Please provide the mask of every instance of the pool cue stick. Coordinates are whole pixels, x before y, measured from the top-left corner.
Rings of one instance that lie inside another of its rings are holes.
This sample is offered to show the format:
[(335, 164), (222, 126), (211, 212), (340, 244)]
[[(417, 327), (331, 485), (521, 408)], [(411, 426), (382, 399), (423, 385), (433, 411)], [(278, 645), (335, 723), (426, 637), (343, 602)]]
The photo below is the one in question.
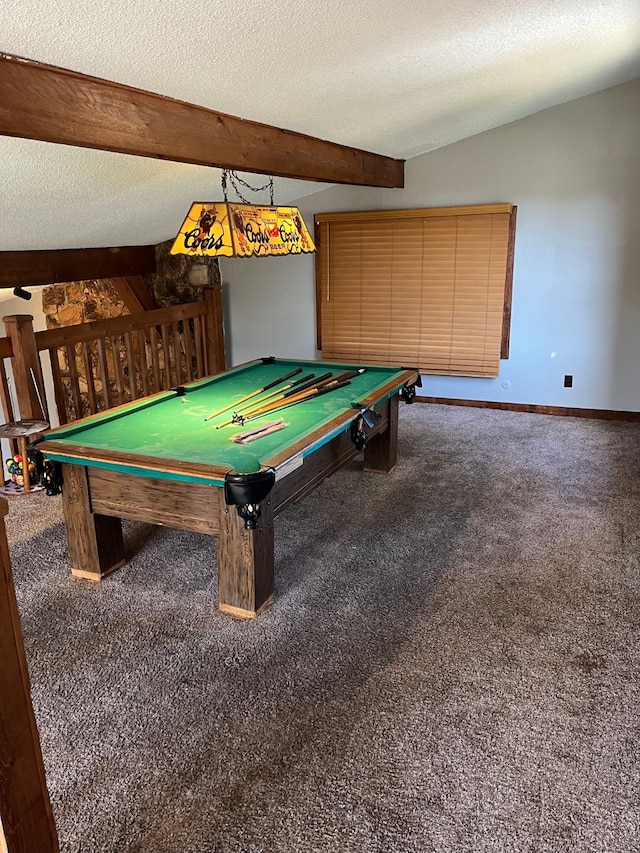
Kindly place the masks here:
[(290, 396), (315, 385), (330, 378), (333, 375), (329, 372), (315, 378), (314, 374), (298, 381), (290, 386), (285, 386), (281, 389), (275, 391), (261, 399), (253, 400), (246, 404), (234, 410), (234, 415), (240, 412), (244, 409), (254, 408), (259, 406), (264, 402), (273, 402), (273, 400), (269, 400), (270, 396), (276, 398)]
[(323, 384), (333, 378), (333, 374), (329, 371), (329, 372), (322, 374), (318, 377), (304, 384), (298, 388), (290, 390), (283, 395), (285, 397), (289, 397), (298, 392)]
[[(361, 368), (356, 370), (346, 371), (335, 375), (330, 372), (322, 375), (316, 380), (308, 384), (310, 388), (322, 387), (329, 383), (341, 382), (355, 377), (365, 371), (365, 368)], [(282, 395), (286, 398), (291, 396), (296, 392), (290, 391)]]
[(295, 381), (285, 385), (268, 393), (264, 396), (251, 401), (239, 407), (233, 412), (251, 407), (255, 404), (261, 403), (288, 390), (296, 388), (300, 390), (308, 384), (312, 384), (314, 382), (315, 374), (311, 373)]
[[(284, 397), (281, 399), (277, 399), (255, 408), (248, 411), (244, 414), (235, 414), (232, 419), (224, 423), (217, 425), (216, 430), (230, 425), (237, 424), (242, 425), (249, 416), (258, 416), (269, 413), (273, 409), (285, 402)], [(303, 391), (299, 391), (288, 399), (292, 401), (299, 399), (306, 399), (314, 390), (312, 387)]]
[(330, 379), (322, 379), (324, 381), (317, 383), (322, 386), (325, 385), (329, 382), (340, 382), (352, 379), (365, 372), (365, 368), (358, 368), (333, 375)]
[[(344, 378), (351, 378), (355, 372), (334, 375), (329, 371), (316, 378), (304, 383), (296, 388), (293, 388), (280, 395), (283, 398), (287, 398), (314, 387), (319, 387), (330, 381), (338, 381)], [(234, 414), (238, 413), (243, 409), (247, 409), (256, 410), (261, 408), (261, 401), (251, 401), (250, 403), (235, 411)], [(275, 400), (271, 400), (266, 403), (267, 405)], [(279, 400), (279, 397), (274, 398)]]
[(39, 405), (41, 409), (43, 418), (48, 421), (48, 416), (43, 403), (34, 371), (34, 370), (31, 366), (30, 372), (36, 393)]
[(232, 436), (232, 439), (247, 438), (254, 434), (258, 433), (271, 427), (283, 423), (282, 418), (272, 421), (244, 432)]
[(287, 399), (275, 402), (262, 408), (250, 411), (243, 416), (242, 424), (248, 419), (253, 419), (277, 410), (282, 407), (295, 404), (335, 389), (349, 383), (349, 379), (343, 378), (342, 380), (336, 379), (329, 382), (318, 388), (313, 388)]
[[(250, 409), (242, 414), (235, 412), (233, 418), (216, 426), (217, 430), (235, 424), (243, 424), (248, 418), (258, 416), (268, 413), (276, 408), (273, 404), (277, 402), (280, 403), (297, 402), (298, 396), (302, 399), (307, 399), (310, 395), (305, 392), (298, 389), (294, 389), (296, 393), (292, 390), (284, 394), (282, 400), (275, 400), (268, 402), (263, 406), (258, 406)], [(365, 372), (365, 367), (341, 373), (334, 376), (330, 373), (324, 375), (318, 378), (307, 391), (315, 391), (329, 384), (333, 387), (338, 382), (343, 383)]]
[[(246, 420), (250, 417), (258, 417), (275, 409), (288, 401), (283, 398), (269, 402), (262, 406), (251, 409), (244, 414), (235, 413), (233, 418), (215, 426), (216, 430), (233, 425), (243, 425)], [(296, 398), (305, 399), (316, 389), (306, 389), (305, 391), (299, 392), (291, 397), (289, 401), (298, 400)]]
[(204, 420), (207, 421), (240, 404), (247, 400), (260, 394), (284, 382), (303, 371), (303, 367), (300, 367), (274, 381), (236, 401), (222, 408), (206, 417)]
[[(312, 393), (298, 400), (281, 401), (276, 408), (275, 406), (273, 411), (279, 410), (297, 405), (311, 399), (344, 387), (350, 384), (350, 380), (344, 380), (334, 385), (333, 383), (319, 389), (315, 389)], [(267, 412), (262, 412), (245, 417), (244, 422), (250, 421), (263, 416)]]
[(278, 424), (249, 437), (249, 438), (241, 440), (234, 440), (234, 443), (244, 444), (253, 442), (254, 441), (267, 436), (273, 434), (286, 428), (288, 426), (283, 422)]
[[(347, 381), (363, 373), (366, 369), (360, 368), (332, 376), (329, 374), (329, 378), (320, 378), (312, 387), (306, 390), (312, 391), (315, 387), (322, 388), (328, 385), (334, 386), (337, 383)], [(249, 411), (244, 413), (244, 417), (256, 414), (260, 411), (264, 410), (265, 412), (270, 411), (271, 404), (267, 403), (265, 407), (261, 406), (251, 407)], [(289, 392), (283, 395), (284, 399), (290, 398), (290, 402), (295, 401), (302, 392), (292, 395)], [(272, 403), (277, 401), (271, 401)]]
[[(329, 372), (316, 379), (311, 380), (296, 388), (293, 388), (281, 395), (256, 406), (254, 401), (247, 406), (243, 407), (252, 413), (262, 409), (264, 404), (265, 411), (268, 411), (268, 406), (272, 403), (291, 396), (296, 396), (309, 389), (304, 386), (313, 387), (319, 383), (327, 381), (333, 375)], [(244, 416), (239, 409), (234, 411), (233, 416), (231, 419), (215, 426), (216, 430), (235, 424), (242, 424)]]
[(233, 436), (231, 440), (235, 443), (242, 444), (250, 443), (261, 438), (282, 430), (286, 428), (287, 424), (281, 419), (280, 420), (272, 423), (262, 428)]

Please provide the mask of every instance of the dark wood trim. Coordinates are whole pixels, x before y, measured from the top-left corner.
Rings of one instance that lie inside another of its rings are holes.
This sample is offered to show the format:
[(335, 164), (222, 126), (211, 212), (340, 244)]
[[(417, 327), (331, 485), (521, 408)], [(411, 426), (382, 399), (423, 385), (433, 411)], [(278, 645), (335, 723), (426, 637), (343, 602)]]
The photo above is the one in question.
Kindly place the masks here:
[(0, 252), (0, 288), (25, 287), (91, 279), (101, 279), (119, 276), (138, 276), (154, 273), (156, 269), (155, 246), (133, 246), (125, 247), (47, 250), (7, 251)]
[(490, 401), (478, 401), (462, 399), (416, 396), (415, 401), (421, 403), (484, 408), (557, 416), (625, 421), (634, 422), (640, 422), (640, 412), (615, 410), (608, 410), (540, 405)]
[(207, 310), (205, 317), (206, 359), (207, 374), (212, 375), (225, 370), (225, 346), (223, 320), (222, 289), (221, 284), (204, 288), (204, 300)]
[(517, 210), (517, 206), (513, 206), (510, 216), (506, 274), (503, 310), (503, 320), (501, 344), (500, 359), (509, 359), (513, 284), (515, 241)]
[(315, 302), (316, 318), (316, 350), (322, 351), (322, 334), (321, 315), (322, 315), (321, 296), (320, 264), (322, 240), (322, 228), (319, 221), (314, 217), (314, 240), (316, 248), (314, 259)]
[(404, 187), (404, 160), (398, 160), (218, 112), (157, 94), (71, 71), (0, 53), (0, 134), (168, 160), (314, 181), (384, 187)]

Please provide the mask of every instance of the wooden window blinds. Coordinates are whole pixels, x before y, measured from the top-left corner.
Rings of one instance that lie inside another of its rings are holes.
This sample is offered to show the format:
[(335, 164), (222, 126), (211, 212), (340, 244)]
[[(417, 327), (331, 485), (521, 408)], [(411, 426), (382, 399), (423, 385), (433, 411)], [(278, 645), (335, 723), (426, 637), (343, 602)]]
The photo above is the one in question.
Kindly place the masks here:
[(479, 206), (329, 214), (316, 214), (316, 278), (318, 345), (324, 359), (358, 363), (406, 365), (418, 367), (424, 373), (488, 377), (498, 376), (500, 358), (508, 356), (512, 269), (516, 209), (511, 203)]

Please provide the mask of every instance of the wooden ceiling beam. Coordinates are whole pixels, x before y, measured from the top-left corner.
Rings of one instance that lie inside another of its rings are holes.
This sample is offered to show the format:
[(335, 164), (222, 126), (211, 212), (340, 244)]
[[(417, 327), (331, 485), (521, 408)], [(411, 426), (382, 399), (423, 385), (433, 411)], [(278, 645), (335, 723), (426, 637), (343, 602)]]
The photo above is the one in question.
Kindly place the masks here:
[(401, 188), (404, 184), (404, 161), (391, 158), (236, 117), (139, 89), (0, 53), (0, 134), (43, 141), (201, 165), (319, 182)]
[(133, 276), (149, 274), (156, 271), (155, 246), (134, 246), (136, 247), (11, 251), (0, 252), (0, 288), (26, 287), (72, 281), (109, 278), (119, 276)]

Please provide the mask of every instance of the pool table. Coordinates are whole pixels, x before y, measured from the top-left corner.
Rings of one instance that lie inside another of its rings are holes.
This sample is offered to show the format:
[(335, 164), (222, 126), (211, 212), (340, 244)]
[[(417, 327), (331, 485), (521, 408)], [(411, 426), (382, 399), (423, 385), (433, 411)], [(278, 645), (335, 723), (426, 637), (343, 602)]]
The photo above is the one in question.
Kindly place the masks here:
[[(36, 442), (45, 459), (58, 463), (70, 562), (75, 576), (98, 580), (125, 563), (121, 518), (168, 525), (216, 536), (220, 610), (246, 619), (258, 615), (271, 601), (274, 583), (274, 516), (312, 491), (319, 483), (363, 449), (365, 470), (389, 473), (396, 465), (398, 404), (400, 394), (411, 403), (420, 377), (416, 369), (337, 364), (332, 362), (288, 360), (268, 357), (93, 415), (47, 432)], [(280, 394), (305, 394), (305, 381), (319, 381), (337, 383), (322, 394), (316, 393), (296, 403)], [(246, 417), (252, 407), (284, 404), (244, 422), (233, 413)]]

